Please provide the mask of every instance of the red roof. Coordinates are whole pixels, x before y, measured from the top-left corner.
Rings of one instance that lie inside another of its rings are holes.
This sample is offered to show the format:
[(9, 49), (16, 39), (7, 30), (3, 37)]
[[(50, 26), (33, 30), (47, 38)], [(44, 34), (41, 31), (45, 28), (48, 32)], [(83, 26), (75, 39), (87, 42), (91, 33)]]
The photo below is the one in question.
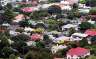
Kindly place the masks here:
[(72, 6), (74, 3), (78, 3), (78, 0), (65, 0), (68, 1)]
[(77, 48), (73, 48), (69, 50), (67, 54), (73, 56), (75, 55), (80, 56), (87, 54), (89, 51), (89, 50), (84, 48), (78, 47)]
[(33, 41), (40, 40), (41, 39), (41, 35), (39, 34), (32, 34), (31, 39)]
[(96, 34), (96, 29), (89, 29), (85, 31), (85, 34), (88, 34), (90, 36), (95, 36)]
[(32, 12), (33, 10), (33, 8), (31, 7), (24, 7), (26, 8), (22, 8), (20, 9), (24, 12)]

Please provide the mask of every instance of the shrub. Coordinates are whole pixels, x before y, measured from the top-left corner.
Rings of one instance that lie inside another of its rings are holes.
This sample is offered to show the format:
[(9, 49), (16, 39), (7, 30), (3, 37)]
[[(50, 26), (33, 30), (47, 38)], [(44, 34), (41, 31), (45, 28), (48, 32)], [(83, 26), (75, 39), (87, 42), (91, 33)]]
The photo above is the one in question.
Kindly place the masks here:
[(61, 12), (61, 7), (60, 7), (57, 5), (53, 5), (48, 8), (48, 13), (51, 14), (60, 14)]
[(30, 37), (24, 34), (19, 34), (19, 35), (12, 37), (12, 40), (16, 42), (19, 41), (26, 41), (30, 39)]
[(83, 22), (79, 25), (80, 29), (81, 30), (85, 30), (89, 29), (94, 28), (94, 25), (88, 22)]
[(10, 57), (8, 56), (15, 53), (14, 52), (10, 47), (5, 47), (2, 49), (2, 53), (5, 58), (6, 58)]
[(96, 15), (96, 7), (92, 7), (94, 8), (91, 8), (89, 14), (94, 15)]
[(33, 49), (27, 53), (24, 58), (25, 59), (53, 59), (52, 54), (48, 52), (45, 50), (38, 49), (36, 50), (37, 49), (33, 50)]

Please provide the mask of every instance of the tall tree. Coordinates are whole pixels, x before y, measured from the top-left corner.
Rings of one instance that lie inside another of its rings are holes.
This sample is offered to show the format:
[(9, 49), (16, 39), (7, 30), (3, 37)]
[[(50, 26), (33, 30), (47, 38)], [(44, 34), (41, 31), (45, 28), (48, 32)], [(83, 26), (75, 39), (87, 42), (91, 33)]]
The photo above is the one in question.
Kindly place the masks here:
[(60, 2), (60, 0), (48, 0), (49, 3)]
[(53, 5), (48, 8), (48, 13), (51, 14), (60, 14), (61, 12), (61, 7), (60, 7), (57, 5)]
[(88, 6), (95, 7), (96, 5), (96, 0), (86, 0), (86, 5)]
[(85, 30), (90, 29), (94, 27), (93, 24), (92, 24), (88, 22), (83, 22), (79, 25), (80, 29), (81, 30)]
[(12, 10), (8, 9), (5, 9), (5, 11), (3, 15), (4, 16), (4, 20), (8, 22), (12, 21), (13, 17), (14, 19), (15, 14)]
[(47, 50), (41, 49), (37, 49), (33, 50), (33, 49), (26, 54), (24, 59), (53, 59), (52, 54), (51, 53), (46, 51)]
[(94, 8), (91, 8), (89, 14), (94, 15), (96, 15), (96, 7), (92, 7)]

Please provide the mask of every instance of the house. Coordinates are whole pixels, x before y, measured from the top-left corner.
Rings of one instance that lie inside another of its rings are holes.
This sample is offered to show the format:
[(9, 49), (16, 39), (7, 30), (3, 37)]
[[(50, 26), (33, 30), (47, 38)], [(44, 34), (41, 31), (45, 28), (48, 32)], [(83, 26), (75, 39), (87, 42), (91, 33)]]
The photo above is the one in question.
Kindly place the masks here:
[(2, 26), (9, 27), (10, 25), (11, 24), (5, 23), (3, 23)]
[(71, 7), (68, 1), (61, 1), (59, 6), (61, 7), (61, 10), (71, 10)]
[(11, 30), (10, 29), (9, 33), (11, 36), (15, 36), (21, 33)]
[(52, 41), (55, 43), (61, 44), (65, 42), (69, 41), (69, 37), (63, 36), (61, 36), (56, 38)]
[(95, 24), (95, 21), (94, 21), (90, 19), (91, 20), (88, 20), (89, 23), (94, 24)]
[(30, 32), (36, 30), (34, 29), (29, 27), (25, 27), (24, 30), (26, 32)]
[(37, 34), (32, 34), (31, 37), (30, 41), (31, 40), (32, 41), (36, 41), (44, 39), (43, 38), (43, 36), (42, 35), (35, 33)]
[(82, 39), (87, 37), (88, 35), (87, 34), (79, 33), (73, 33), (70, 38), (70, 41), (77, 41), (82, 40)]
[(25, 20), (25, 16), (28, 20), (29, 18), (29, 17), (22, 14), (17, 14), (19, 15), (15, 16), (13, 22), (15, 23), (16, 22), (17, 23), (23, 20), (24, 18)]
[(2, 6), (8, 5), (6, 4), (9, 3), (13, 0), (0, 0), (1, 7)]
[(78, 27), (78, 25), (71, 24), (67, 24), (67, 25), (62, 26), (62, 31), (65, 30), (69, 30), (67, 29), (73, 28), (77, 29)]
[(67, 59), (78, 59), (83, 58), (90, 55), (90, 50), (84, 48), (78, 47), (76, 48), (72, 48), (68, 51), (66, 55), (67, 57)]
[(65, 25), (64, 25), (61, 27), (63, 32), (65, 33), (63, 34), (67, 36), (71, 33), (69, 33), (71, 28), (75, 30), (73, 31), (78, 31), (78, 25), (74, 24), (67, 24)]
[(40, 3), (47, 3), (49, 1), (47, 0), (39, 0)]
[(26, 8), (22, 8), (20, 9), (24, 12), (29, 12), (29, 13), (33, 11), (33, 8), (31, 7), (24, 7)]
[(89, 36), (96, 36), (96, 29), (89, 29), (85, 31), (85, 35), (86, 34)]
[(70, 5), (74, 5), (72, 4), (77, 3), (80, 1), (78, 0), (66, 0), (64, 1), (68, 1)]
[(89, 13), (90, 9), (91, 8), (80, 8), (78, 9), (80, 13)]
[(63, 48), (67, 48), (67, 46), (65, 45), (60, 45), (56, 44), (58, 45), (53, 45), (51, 48), (51, 50), (53, 54), (60, 50), (65, 49)]

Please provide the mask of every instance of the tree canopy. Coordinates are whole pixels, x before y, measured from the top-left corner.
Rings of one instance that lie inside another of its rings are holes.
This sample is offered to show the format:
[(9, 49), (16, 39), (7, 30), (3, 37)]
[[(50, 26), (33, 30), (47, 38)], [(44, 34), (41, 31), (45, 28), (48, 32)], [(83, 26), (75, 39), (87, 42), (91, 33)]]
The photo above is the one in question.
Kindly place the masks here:
[(95, 7), (96, 5), (96, 0), (86, 0), (86, 5), (88, 6)]
[(48, 13), (51, 14), (60, 14), (61, 12), (61, 7), (60, 7), (57, 5), (53, 5), (48, 8)]
[(81, 30), (85, 30), (90, 29), (94, 27), (93, 24), (92, 24), (88, 22), (82, 22), (79, 26)]

